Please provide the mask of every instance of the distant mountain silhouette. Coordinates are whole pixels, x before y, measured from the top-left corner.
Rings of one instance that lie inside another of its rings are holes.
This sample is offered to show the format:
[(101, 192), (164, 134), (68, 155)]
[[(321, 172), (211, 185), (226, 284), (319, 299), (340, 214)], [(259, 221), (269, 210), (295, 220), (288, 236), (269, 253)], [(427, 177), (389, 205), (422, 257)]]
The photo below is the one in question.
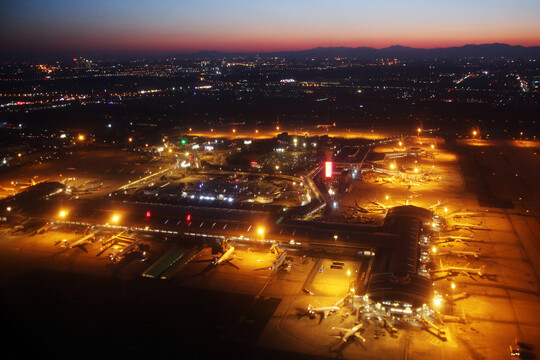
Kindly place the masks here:
[(517, 58), (528, 59), (540, 59), (540, 46), (525, 47), (517, 45), (515, 46), (499, 43), (494, 43), (490, 44), (468, 45), (457, 47), (438, 48), (426, 49), (395, 45), (379, 49), (368, 47), (319, 47), (306, 50), (250, 53), (211, 51), (202, 51), (191, 54), (182, 54), (181, 57), (198, 58), (213, 58), (236, 57), (242, 56), (251, 57), (259, 56), (262, 57), (271, 57), (275, 56), (292, 59), (313, 58), (319, 59), (324, 58), (344, 57), (367, 60), (382, 58), (415, 59), (427, 59), (440, 58), (453, 59), (469, 57), (479, 58), (482, 57), (490, 59), (503, 57), (515, 59)]

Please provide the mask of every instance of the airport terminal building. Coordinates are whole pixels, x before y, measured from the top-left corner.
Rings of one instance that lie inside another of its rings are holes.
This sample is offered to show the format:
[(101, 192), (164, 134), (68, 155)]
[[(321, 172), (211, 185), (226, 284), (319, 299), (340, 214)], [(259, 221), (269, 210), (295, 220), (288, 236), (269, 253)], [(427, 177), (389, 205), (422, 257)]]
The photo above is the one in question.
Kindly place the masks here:
[[(237, 242), (274, 242), (289, 250), (303, 251), (310, 254), (330, 254), (342, 256), (370, 256), (371, 270), (363, 286), (359, 286), (357, 295), (366, 295), (373, 301), (388, 305), (390, 312), (408, 314), (413, 309), (430, 303), (433, 297), (433, 286), (429, 275), (419, 273), (421, 248), (420, 237), (429, 233), (433, 215), (431, 211), (411, 205), (390, 208), (381, 226), (277, 219), (275, 214), (259, 211), (224, 209), (164, 204), (112, 201), (107, 199), (91, 200), (66, 200), (53, 196), (62, 192), (63, 185), (58, 183), (41, 183), (17, 195), (0, 201), (6, 220), (10, 221), (21, 216), (45, 220), (72, 226), (92, 226), (113, 229), (162, 234), (168, 237), (199, 239), (204, 241), (228, 238)], [(258, 231), (262, 226), (263, 232)]]

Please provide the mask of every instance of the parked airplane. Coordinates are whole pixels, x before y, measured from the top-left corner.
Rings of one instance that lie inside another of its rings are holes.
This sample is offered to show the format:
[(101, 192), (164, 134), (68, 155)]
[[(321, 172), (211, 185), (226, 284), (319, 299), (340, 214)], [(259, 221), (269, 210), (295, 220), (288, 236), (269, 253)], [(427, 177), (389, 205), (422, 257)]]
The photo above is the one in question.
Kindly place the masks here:
[(212, 264), (217, 266), (218, 265), (222, 264), (231, 260), (230, 258), (233, 253), (235, 249), (234, 247), (229, 245), (227, 239), (224, 239), (222, 243), (222, 255), (218, 257), (215, 257), (212, 263)]
[(449, 274), (461, 274), (466, 275), (470, 277), (472, 275), (477, 275), (481, 277), (485, 276), (485, 270), (486, 266), (484, 265), (479, 268), (469, 268), (469, 263), (468, 263), (463, 267), (458, 267), (454, 266), (444, 267), (441, 260), (440, 265), (440, 269), (433, 270), (429, 271), (433, 274), (443, 272)]
[(343, 340), (341, 341), (346, 342), (353, 336), (363, 341), (363, 342), (367, 342), (365, 338), (359, 334), (359, 332), (363, 325), (361, 322), (360, 324), (356, 325), (353, 327), (348, 329), (346, 328), (336, 327), (332, 327), (332, 329), (341, 331), (339, 337)]
[(451, 235), (447, 236), (439, 236), (438, 239), (437, 243), (454, 242), (484, 242), (481, 240), (473, 240), (475, 233), (471, 233), (471, 235), (469, 236), (455, 236)]
[(437, 244), (442, 244), (452, 242), (461, 243), (465, 245), (468, 245), (469, 242), (479, 243), (483, 243), (486, 241), (482, 240), (476, 240), (471, 237), (470, 238), (462, 237), (445, 237), (447, 238), (442, 241), (437, 242)]
[(445, 330), (438, 326), (434, 324), (423, 316), (422, 316), (420, 320), (420, 322), (424, 327), (427, 331), (442, 339), (446, 340), (446, 334)]
[(464, 257), (471, 256), (477, 259), (480, 255), (480, 252), (481, 248), (477, 248), (479, 249), (475, 251), (464, 251), (450, 250), (438, 253), (440, 254), (438, 255), (455, 255), (460, 257)]
[(111, 261), (116, 262), (120, 261), (123, 257), (132, 252), (140, 247), (141, 240), (136, 240), (132, 242), (132, 243), (118, 251), (113, 250), (113, 251), (109, 256), (111, 260)]
[(381, 321), (382, 321), (382, 327), (386, 329), (390, 334), (396, 334), (398, 331), (398, 329), (393, 326), (390, 322), (386, 316), (384, 316)]
[(281, 268), (284, 267), (285, 262), (287, 255), (288, 254), (284, 251), (280, 254), (279, 254), (272, 266), (271, 265), (270, 270), (276, 270)]
[(36, 230), (35, 234), (42, 234), (46, 232), (50, 229), (50, 222), (48, 222), (46, 223), (38, 229)]
[(377, 201), (376, 202), (376, 198), (375, 201), (371, 201), (370, 199), (370, 202), (376, 205), (382, 209), (387, 210), (387, 206)]
[(350, 207), (361, 212), (365, 213), (369, 213), (369, 211), (368, 210), (364, 208), (359, 205), (357, 200), (355, 200), (355, 204), (356, 208), (354, 207)]
[(443, 205), (443, 204), (442, 200), (438, 200), (435, 204), (429, 206), (429, 210), (430, 208), (431, 210), (436, 208), (442, 205)]
[(475, 224), (455, 223), (450, 225), (450, 226), (452, 230), (461, 229), (470, 230), (468, 231), (477, 230), (481, 230), (479, 229), (487, 230), (486, 228), (482, 228), (482, 222), (478, 223), (480, 224)]
[(482, 216), (482, 214), (477, 212), (469, 211), (458, 211), (460, 212), (456, 212), (449, 214), (446, 216), (447, 218), (462, 217), (466, 218), (471, 217), (475, 217)]
[(72, 244), (66, 241), (63, 245), (65, 249), (71, 249), (77, 247), (79, 247), (86, 251), (85, 246), (94, 238), (95, 234), (91, 233), (83, 237)]
[(471, 295), (466, 292), (463, 292), (458, 294), (452, 295), (448, 295), (447, 298), (451, 301), (455, 301), (468, 298)]
[(309, 303), (306, 309), (306, 313), (311, 317), (315, 317), (316, 314), (322, 314), (324, 318), (328, 318), (326, 317), (331, 313), (339, 310), (340, 308), (339, 307), (334, 305), (325, 307), (319, 307), (315, 308), (310, 304)]

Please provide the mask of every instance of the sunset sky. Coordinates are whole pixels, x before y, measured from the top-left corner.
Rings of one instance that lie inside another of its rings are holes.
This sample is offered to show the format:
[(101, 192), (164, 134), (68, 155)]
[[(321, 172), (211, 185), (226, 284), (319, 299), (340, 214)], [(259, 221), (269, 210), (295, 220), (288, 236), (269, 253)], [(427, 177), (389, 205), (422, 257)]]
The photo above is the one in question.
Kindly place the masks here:
[(394, 0), (365, 1), (359, 0), (340, 0), (330, 1), (312, 0), (232, 1), (220, 0), (175, 1), (117, 0), (69, 1), (5, 0), (0, 4), (1, 53), (17, 56), (23, 55), (55, 54), (69, 56), (135, 54), (168, 54), (194, 52), (201, 50), (252, 51), (302, 50), (320, 46), (367, 46), (379, 48), (397, 44), (406, 46), (428, 48), (499, 42), (525, 46), (540, 45), (540, 0), (456, 0), (452, 1)]

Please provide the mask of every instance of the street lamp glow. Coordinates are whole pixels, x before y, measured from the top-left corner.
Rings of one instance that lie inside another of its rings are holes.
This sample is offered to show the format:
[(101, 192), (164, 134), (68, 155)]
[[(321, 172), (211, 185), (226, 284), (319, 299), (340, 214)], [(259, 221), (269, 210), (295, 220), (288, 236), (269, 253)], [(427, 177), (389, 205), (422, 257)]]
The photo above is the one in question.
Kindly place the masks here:
[(259, 227), (257, 230), (258, 234), (260, 235), (264, 235), (264, 229), (263, 227)]
[(117, 222), (119, 221), (119, 216), (117, 215), (115, 215), (112, 217), (112, 221), (116, 223)]
[(66, 217), (67, 214), (66, 211), (63, 210), (59, 212), (59, 216), (62, 218)]
[(418, 171), (418, 168), (415, 168), (414, 171), (416, 173), (418, 173), (419, 169)]
[(475, 129), (473, 132), (473, 136), (476, 136), (477, 135), (477, 131)]

